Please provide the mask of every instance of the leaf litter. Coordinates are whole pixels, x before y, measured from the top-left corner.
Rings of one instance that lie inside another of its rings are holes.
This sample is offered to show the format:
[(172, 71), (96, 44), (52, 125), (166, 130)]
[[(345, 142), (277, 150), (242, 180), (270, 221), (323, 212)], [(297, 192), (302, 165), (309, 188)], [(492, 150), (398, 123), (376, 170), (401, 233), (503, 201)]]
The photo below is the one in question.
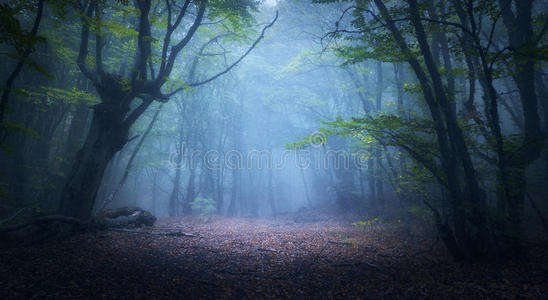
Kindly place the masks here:
[(201, 298), (224, 299), (324, 298), (351, 299), (465, 298), (469, 299), (496, 298), (523, 298), (540, 299), (548, 295), (548, 265), (544, 249), (532, 250), (528, 262), (509, 262), (502, 265), (483, 263), (462, 263), (453, 261), (439, 241), (420, 226), (412, 226), (412, 235), (406, 226), (398, 222), (379, 224), (372, 226), (356, 226), (357, 217), (298, 213), (283, 215), (275, 219), (231, 218), (215, 216), (207, 224), (192, 216), (159, 220), (154, 227), (81, 234), (59, 241), (51, 241), (41, 245), (0, 249), (0, 299), (92, 298), (165, 299)]

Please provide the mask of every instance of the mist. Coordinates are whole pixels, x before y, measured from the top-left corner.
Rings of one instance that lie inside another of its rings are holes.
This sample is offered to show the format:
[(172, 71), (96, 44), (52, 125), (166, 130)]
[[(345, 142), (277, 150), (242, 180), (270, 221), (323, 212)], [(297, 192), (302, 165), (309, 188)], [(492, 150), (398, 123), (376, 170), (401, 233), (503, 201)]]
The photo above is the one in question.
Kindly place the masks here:
[(310, 1), (269, 0), (193, 1), (36, 1), (0, 1), (1, 26), (0, 181), (0, 255), (7, 258), (0, 264), (0, 294), (7, 298), (364, 298), (542, 298), (548, 291), (545, 266), (548, 231), (548, 200), (544, 188), (548, 182), (548, 91), (546, 77), (547, 3), (539, 0), (441, 1), (434, 0)]

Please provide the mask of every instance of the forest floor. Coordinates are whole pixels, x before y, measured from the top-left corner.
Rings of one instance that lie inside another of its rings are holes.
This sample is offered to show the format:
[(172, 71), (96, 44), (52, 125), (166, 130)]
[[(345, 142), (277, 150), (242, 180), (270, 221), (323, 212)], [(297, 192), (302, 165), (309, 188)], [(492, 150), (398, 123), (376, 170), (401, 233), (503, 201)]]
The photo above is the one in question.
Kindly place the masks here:
[(154, 227), (130, 232), (111, 231), (79, 234), (60, 241), (51, 241), (41, 245), (13, 247), (0, 249), (0, 299), (88, 298), (99, 299), (127, 298), (136, 299), (236, 298), (241, 299), (283, 298), (300, 299), (330, 298), (359, 299), (457, 298), (476, 299), (527, 298), (540, 299), (548, 297), (548, 265), (545, 251), (532, 249), (529, 262), (510, 262), (500, 266), (481, 263), (474, 264), (453, 262), (440, 243), (418, 227), (413, 227), (410, 234), (406, 227), (400, 222), (356, 226), (352, 217), (302, 212), (270, 219), (235, 218), (213, 217), (208, 223), (198, 217), (189, 217), (159, 220)]

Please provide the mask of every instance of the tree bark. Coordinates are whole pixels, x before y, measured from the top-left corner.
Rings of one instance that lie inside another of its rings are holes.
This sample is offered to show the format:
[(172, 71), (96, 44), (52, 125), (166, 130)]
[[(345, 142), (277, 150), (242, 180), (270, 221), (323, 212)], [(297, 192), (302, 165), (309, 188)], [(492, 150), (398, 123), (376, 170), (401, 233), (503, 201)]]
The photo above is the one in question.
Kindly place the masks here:
[(462, 241), (473, 256), (483, 255), (485, 250), (486, 216), (485, 196), (479, 185), (476, 174), (464, 137), (463, 133), (457, 122), (455, 108), (450, 104), (450, 100), (442, 82), (442, 77), (438, 69), (432, 56), (425, 31), (420, 16), (419, 6), (416, 0), (408, 0), (410, 11), (411, 22), (413, 25), (419, 46), (432, 82), (432, 86), (437, 100), (444, 115), (451, 148), (457, 159), (462, 165), (464, 173), (464, 207), (468, 209), (466, 219), (476, 227), (476, 230), (472, 230), (475, 234), (467, 233), (463, 236), (464, 240)]
[(103, 103), (96, 106), (93, 116), (91, 127), (83, 147), (78, 153), (67, 183), (63, 192), (59, 209), (61, 214), (85, 220), (90, 218), (99, 186), (106, 167), (116, 152), (120, 150), (126, 144), (128, 137), (128, 127), (121, 123), (124, 121), (119, 117), (125, 115), (125, 113), (110, 109)]
[(124, 185), (128, 177), (132, 167), (135, 159), (148, 135), (149, 135), (157, 120), (160, 112), (162, 108), (163, 104), (160, 105), (154, 114), (152, 119), (145, 130), (132, 152), (127, 164), (124, 170), (122, 177), (117, 185), (116, 185), (114, 190), (104, 202), (101, 206), (101, 210), (105, 208), (109, 204), (116, 200), (116, 197)]
[[(538, 110), (538, 100), (535, 82), (535, 67), (536, 61), (534, 35), (532, 25), (532, 16), (533, 0), (514, 1), (510, 0), (499, 0), (502, 18), (508, 34), (508, 42), (513, 53), (513, 59), (515, 66), (515, 73), (513, 77), (519, 92), (523, 110), (524, 122), (524, 139), (520, 148), (508, 158), (509, 169), (509, 184), (516, 187), (509, 192), (506, 201), (509, 223), (506, 231), (510, 238), (511, 250), (515, 256), (520, 256), (523, 250), (520, 243), (521, 237), (522, 216), (526, 189), (525, 171), (528, 166), (540, 156), (543, 146), (541, 125)], [(512, 2), (515, 2), (516, 14), (512, 9)]]
[[(411, 20), (415, 29), (420, 48), (430, 75), (430, 80), (418, 60), (413, 56), (402, 34), (395, 24), (382, 0), (374, 0), (377, 7), (388, 28), (393, 35), (401, 51), (408, 56), (407, 60), (414, 71), (419, 82), (432, 118), (439, 148), (441, 164), (445, 174), (453, 211), (453, 218), (455, 234), (446, 234), (457, 241), (445, 241), (447, 248), (458, 247), (460, 249), (449, 249), (454, 253), (462, 253), (469, 252), (472, 244), (466, 230), (466, 220), (471, 218), (478, 229), (482, 227), (481, 219), (476, 216), (483, 214), (480, 206), (473, 217), (468, 217), (464, 204), (470, 201), (465, 198), (477, 200), (481, 206), (483, 199), (481, 191), (472, 192), (477, 186), (473, 167), (463, 139), (462, 133), (456, 122), (456, 117), (455, 113), (448, 104), (447, 96), (445, 93), (439, 72), (433, 59), (421, 21), (417, 2), (409, 0), (411, 16)], [(463, 193), (456, 163), (460, 160), (463, 164), (466, 176), (466, 193)], [(473, 238), (479, 243), (479, 238)], [(476, 230), (481, 234), (482, 230)], [(448, 226), (444, 228), (451, 230)]]
[[(376, 200), (378, 204), (379, 215), (383, 216), (385, 212), (385, 208), (384, 187), (382, 177), (382, 153), (381, 149), (374, 149), (375, 163), (375, 172)], [(376, 83), (376, 108), (377, 113), (380, 113), (382, 109), (382, 98), (384, 87), (383, 73), (382, 62), (378, 60), (376, 67), (376, 76), (377, 74)]]

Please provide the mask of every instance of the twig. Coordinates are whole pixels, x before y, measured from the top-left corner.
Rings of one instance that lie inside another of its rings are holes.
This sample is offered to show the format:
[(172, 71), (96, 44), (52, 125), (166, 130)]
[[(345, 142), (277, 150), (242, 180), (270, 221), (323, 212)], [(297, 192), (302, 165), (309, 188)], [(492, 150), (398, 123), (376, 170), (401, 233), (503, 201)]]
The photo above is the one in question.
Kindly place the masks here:
[[(188, 87), (194, 87), (206, 84), (227, 73), (233, 68), (237, 65), (251, 52), (264, 37), (265, 33), (268, 28), (272, 27), (278, 18), (278, 11), (276, 11), (275, 17), (272, 22), (267, 25), (263, 28), (261, 33), (259, 37), (255, 41), (247, 50), (243, 55), (223, 71), (216, 74), (208, 79), (198, 82), (188, 84)], [(166, 96), (170, 97), (181, 91), (186, 89), (187, 86), (176, 89), (176, 90), (171, 92)]]

